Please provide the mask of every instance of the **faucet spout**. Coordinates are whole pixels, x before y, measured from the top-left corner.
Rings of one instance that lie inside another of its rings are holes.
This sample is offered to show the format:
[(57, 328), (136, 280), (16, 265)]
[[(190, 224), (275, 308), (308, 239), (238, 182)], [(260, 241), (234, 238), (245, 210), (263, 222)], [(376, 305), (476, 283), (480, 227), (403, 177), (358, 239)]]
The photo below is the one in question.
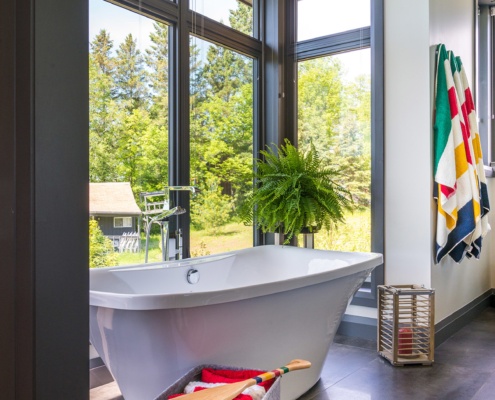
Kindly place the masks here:
[(196, 192), (196, 188), (193, 186), (170, 186), (167, 188), (171, 191), (189, 191), (194, 194)]
[(178, 215), (184, 214), (187, 210), (179, 206), (177, 206), (171, 209), (165, 210), (155, 217), (156, 220), (158, 220), (162, 221), (173, 216)]

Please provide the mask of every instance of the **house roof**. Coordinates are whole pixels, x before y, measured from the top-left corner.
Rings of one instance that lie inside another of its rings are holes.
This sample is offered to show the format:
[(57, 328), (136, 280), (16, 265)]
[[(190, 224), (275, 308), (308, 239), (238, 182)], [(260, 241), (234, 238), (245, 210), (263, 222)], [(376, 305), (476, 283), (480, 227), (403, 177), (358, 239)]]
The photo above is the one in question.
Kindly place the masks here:
[(90, 183), (90, 215), (140, 215), (142, 212), (136, 203), (131, 187), (129, 182), (108, 182), (104, 183)]

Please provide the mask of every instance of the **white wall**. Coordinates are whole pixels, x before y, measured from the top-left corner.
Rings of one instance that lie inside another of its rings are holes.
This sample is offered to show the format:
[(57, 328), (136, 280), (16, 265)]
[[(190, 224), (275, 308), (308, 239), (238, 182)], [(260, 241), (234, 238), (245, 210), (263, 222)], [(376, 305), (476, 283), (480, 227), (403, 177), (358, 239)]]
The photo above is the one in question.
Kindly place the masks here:
[(431, 164), (429, 58), (429, 0), (385, 0), (385, 43), (385, 232), (385, 284), (423, 284), (428, 287), (432, 284), (430, 271), (432, 242), (431, 221)]
[[(481, 261), (467, 260), (458, 265), (448, 260), (438, 265), (433, 264), (435, 207), (432, 197), (432, 123), (434, 46), (441, 42), (461, 57), (471, 80), (474, 67), (474, 2), (466, 0), (385, 0), (385, 217), (385, 284), (419, 283), (436, 289), (436, 323), (442, 320), (494, 286), (495, 273), (491, 273), (490, 257), (495, 261), (494, 239), (492, 234), (485, 239)], [(491, 199), (495, 199), (495, 185), (490, 183)]]

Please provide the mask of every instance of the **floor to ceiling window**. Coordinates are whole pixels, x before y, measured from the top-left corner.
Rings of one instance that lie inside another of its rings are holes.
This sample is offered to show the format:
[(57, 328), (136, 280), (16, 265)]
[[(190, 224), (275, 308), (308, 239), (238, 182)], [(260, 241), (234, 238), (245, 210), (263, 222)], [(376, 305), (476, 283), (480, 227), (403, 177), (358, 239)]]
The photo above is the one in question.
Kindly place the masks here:
[[(264, 140), (261, 136), (261, 96), (260, 61), (262, 52), (259, 1), (165, 0), (159, 3), (140, 0), (115, 0), (114, 4), (99, 0), (90, 0), (95, 5), (94, 26), (90, 39), (90, 102), (91, 182), (129, 182), (136, 206), (143, 209), (140, 193), (163, 190), (167, 186), (195, 186), (197, 192), (174, 195), (169, 202), (186, 208), (187, 212), (171, 219), (171, 230), (183, 233), (183, 256), (198, 256), (247, 247), (253, 244), (252, 227), (243, 225), (236, 213), (251, 185), (253, 159)], [(295, 99), (285, 99), (294, 104), (296, 142), (304, 151), (313, 142), (324, 161), (344, 170), (345, 186), (352, 192), (356, 208), (336, 230), (319, 233), (315, 239), (317, 248), (356, 251), (381, 251), (380, 213), (384, 210), (380, 197), (382, 158), (379, 98), (381, 85), (377, 60), (381, 0), (362, 0), (352, 6), (338, 1), (302, 0), (285, 4), (294, 17), (287, 30), (294, 39), (288, 52), (296, 66), (293, 81), (297, 83)], [(95, 216), (103, 230), (103, 219), (111, 217), (111, 230), (142, 229), (136, 216), (122, 214)], [(142, 234), (137, 251), (118, 251), (119, 264), (144, 262), (144, 242)], [(151, 236), (149, 262), (161, 259), (159, 233), (155, 228)], [(278, 67), (265, 65), (267, 76)], [(115, 250), (126, 249), (112, 238)], [(290, 136), (290, 127), (281, 134)], [(272, 30), (265, 30), (265, 35), (273, 35)], [(264, 132), (272, 136), (280, 133)]]
[[(90, 67), (89, 71), (90, 107), (90, 246), (90, 266), (95, 267), (144, 262), (144, 250), (140, 235), (142, 224), (141, 216), (142, 202), (141, 193), (163, 190), (168, 181), (169, 99), (168, 67), (169, 59), (169, 29), (167, 25), (101, 0), (90, 0)], [(157, 261), (161, 258), (158, 236), (155, 231), (150, 246), (150, 261)]]
[[(252, 246), (252, 226), (244, 225), (236, 213), (252, 186), (253, 150), (253, 59), (237, 52), (192, 36), (190, 52), (191, 61), (190, 90), (190, 166), (191, 182), (199, 191), (191, 203), (191, 255), (198, 256), (245, 248)], [(235, 19), (231, 20), (235, 27)]]
[(315, 237), (315, 248), (348, 251), (371, 251), (371, 115), (370, 102), (370, 49), (364, 49), (299, 62), (298, 71), (298, 142), (300, 150), (307, 151), (312, 143), (320, 155), (322, 162), (342, 171), (342, 179), (339, 183), (351, 192), (356, 207), (345, 215), (345, 222), (337, 224), (333, 229), (320, 231)]
[[(258, 61), (261, 57), (261, 43), (259, 39), (259, 1), (224, 0), (220, 1), (186, 0), (154, 2), (90, 0), (90, 105), (91, 249), (92, 267), (145, 262), (145, 225), (140, 212), (146, 210), (143, 194), (162, 191), (169, 186), (194, 186), (194, 193), (173, 193), (168, 200), (170, 208), (181, 205), (187, 213), (170, 218), (169, 224), (171, 233), (182, 232), (182, 257), (205, 255), (253, 246), (253, 227), (244, 225), (237, 215), (237, 210), (252, 186), (253, 153), (259, 132), (258, 99), (260, 95)], [(154, 224), (150, 234), (148, 262), (159, 261), (163, 256), (158, 223)]]
[[(293, 105), (297, 113), (297, 140), (299, 148), (305, 151), (313, 144), (324, 163), (342, 171), (341, 184), (351, 192), (355, 209), (345, 215), (345, 221), (328, 230), (322, 230), (315, 235), (315, 248), (349, 251), (383, 251), (383, 127), (381, 122), (383, 113), (383, 74), (381, 56), (383, 49), (381, 43), (382, 33), (381, 0), (362, 0), (350, 3), (333, 0), (301, 0), (293, 3), (294, 29), (289, 31), (294, 38), (292, 59), (296, 66), (294, 79), (297, 83), (297, 99)], [(376, 306), (376, 285), (382, 281), (383, 268), (378, 268), (369, 278), (357, 296), (356, 304)]]

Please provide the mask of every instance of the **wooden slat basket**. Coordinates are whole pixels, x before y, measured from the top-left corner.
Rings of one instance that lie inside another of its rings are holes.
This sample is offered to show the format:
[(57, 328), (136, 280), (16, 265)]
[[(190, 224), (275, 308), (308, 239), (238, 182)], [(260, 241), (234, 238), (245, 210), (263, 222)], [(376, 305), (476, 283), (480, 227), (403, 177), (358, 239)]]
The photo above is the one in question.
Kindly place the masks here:
[(391, 286), (379, 285), (378, 310), (378, 336), (377, 345), (379, 354), (388, 360), (395, 366), (403, 366), (407, 364), (416, 364), (431, 365), (434, 360), (434, 290), (415, 285), (401, 285)]

